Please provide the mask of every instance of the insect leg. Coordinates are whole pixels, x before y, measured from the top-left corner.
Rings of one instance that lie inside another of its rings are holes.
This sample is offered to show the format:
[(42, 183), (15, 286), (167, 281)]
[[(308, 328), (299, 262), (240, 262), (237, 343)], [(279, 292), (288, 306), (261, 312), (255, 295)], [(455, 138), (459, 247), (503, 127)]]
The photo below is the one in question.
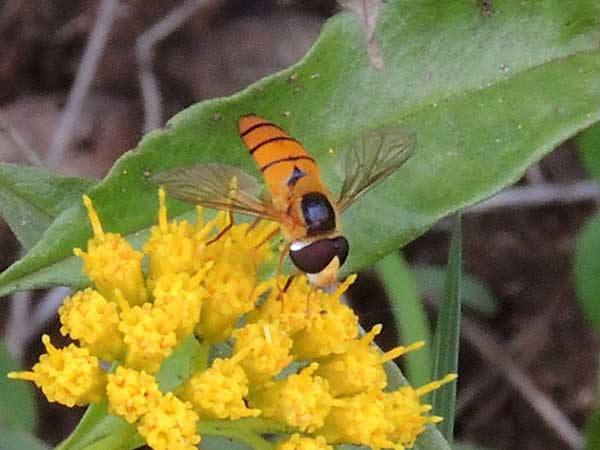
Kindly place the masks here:
[(309, 319), (310, 317), (311, 309), (310, 311), (311, 297), (315, 291), (311, 290), (307, 296), (306, 303), (306, 310), (305, 308), (306, 319)]
[(255, 228), (260, 221), (261, 219), (262, 218), (257, 216), (257, 217), (254, 218), (250, 224), (248, 229), (246, 232), (246, 234)]
[(286, 282), (283, 288), (282, 293), (286, 293), (287, 291), (291, 285), (294, 279), (298, 276), (299, 272), (297, 271), (296, 271), (290, 275), (286, 281)]
[(289, 287), (286, 281), (286, 285), (283, 289), (280, 284), (280, 277), (282, 273), (283, 264), (285, 257), (289, 251), (291, 246), (291, 242), (287, 242), (281, 251), (276, 274), (276, 281), (278, 289), (280, 294), (284, 293)]
[[(258, 248), (265, 244), (265, 243), (269, 241), (279, 233), (280, 233), (280, 229), (278, 228), (267, 235), (255, 248)], [(288, 250), (286, 251), (289, 251), (289, 247)]]
[(208, 241), (206, 245), (209, 245), (217, 241), (228, 231), (233, 227), (235, 223), (234, 214), (232, 211), (228, 211), (228, 224), (212, 239)]
[(282, 312), (284, 312), (285, 300), (284, 296), (292, 281), (294, 277), (293, 275), (290, 275), (286, 281), (285, 285), (282, 287), (280, 283), (280, 279), (282, 274), (283, 263), (286, 255), (289, 251), (290, 245), (291, 247), (291, 242), (287, 242), (281, 251), (275, 278), (278, 292), (277, 300), (281, 300)]

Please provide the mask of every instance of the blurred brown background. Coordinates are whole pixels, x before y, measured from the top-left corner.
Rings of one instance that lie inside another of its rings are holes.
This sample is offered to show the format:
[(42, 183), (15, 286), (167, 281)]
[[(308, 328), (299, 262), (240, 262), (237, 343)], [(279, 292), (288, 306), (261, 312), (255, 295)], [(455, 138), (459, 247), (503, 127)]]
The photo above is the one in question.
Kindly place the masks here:
[[(0, 114), (24, 138), (46, 166), (61, 173), (101, 178), (121, 154), (134, 147), (148, 127), (159, 126), (181, 109), (203, 99), (232, 94), (261, 77), (293, 64), (311, 47), (324, 21), (338, 10), (335, 1), (214, 0), (210, 1), (122, 1), (108, 19), (110, 27), (96, 70), (91, 72), (91, 82), (75, 100), (80, 107), (70, 121), (61, 125), (61, 116), (69, 105), (76, 78), (91, 68), (81, 64), (88, 39), (97, 28), (98, 10), (109, 1), (71, 0), (6, 0), (0, 3)], [(575, 449), (570, 433), (581, 428), (594, 405), (597, 343), (582, 318), (571, 283), (571, 260), (574, 236), (595, 208), (596, 194), (548, 201), (523, 201), (509, 195), (503, 206), (491, 206), (464, 215), (464, 269), (488, 286), (500, 306), (496, 316), (466, 315), (461, 352), (457, 430), (459, 440), (503, 450), (552, 450)], [(585, 180), (574, 144), (568, 143), (529, 171), (520, 183), (522, 187), (553, 187)], [(384, 293), (374, 274), (365, 273), (351, 292), (352, 301), (363, 316), (365, 325), (381, 321), (388, 324), (381, 346), (393, 346), (395, 337)], [(38, 338), (42, 332), (58, 333), (57, 319), (50, 311), (33, 336), (14, 330), (14, 324), (26, 314), (13, 311), (2, 316), (11, 347), (29, 368), (42, 350)], [(410, 263), (445, 265), (449, 236), (447, 223), (442, 223), (404, 249)], [(38, 435), (54, 445), (67, 435), (81, 412), (46, 404), (39, 394), (41, 418)], [(0, 270), (18, 258), (20, 247), (4, 223), (0, 220)], [(6, 134), (0, 134), (0, 161), (31, 165), (33, 161)], [(145, 102), (157, 99), (141, 93), (141, 67), (156, 80), (161, 99), (158, 119)], [(153, 60), (138, 59), (140, 47), (164, 27), (168, 31), (152, 46)], [(55, 144), (60, 127), (66, 128), (66, 145)], [(35, 292), (34, 302), (58, 293)], [(433, 317), (436, 309), (427, 301)]]

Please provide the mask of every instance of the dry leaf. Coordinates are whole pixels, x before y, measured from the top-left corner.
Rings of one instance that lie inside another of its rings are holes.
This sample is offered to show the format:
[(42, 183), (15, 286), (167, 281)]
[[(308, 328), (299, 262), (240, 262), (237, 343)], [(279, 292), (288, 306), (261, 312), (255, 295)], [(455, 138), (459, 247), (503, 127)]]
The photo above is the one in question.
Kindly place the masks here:
[(381, 0), (338, 0), (341, 6), (355, 15), (359, 21), (365, 34), (365, 40), (367, 49), (372, 65), (379, 69), (384, 68), (383, 60), (375, 36), (375, 30), (380, 6), (382, 2)]

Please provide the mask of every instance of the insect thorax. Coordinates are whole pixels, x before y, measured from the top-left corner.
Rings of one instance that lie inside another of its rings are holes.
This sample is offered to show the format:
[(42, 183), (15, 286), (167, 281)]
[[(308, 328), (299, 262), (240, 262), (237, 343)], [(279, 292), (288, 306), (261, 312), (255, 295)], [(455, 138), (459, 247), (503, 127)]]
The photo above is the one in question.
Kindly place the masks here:
[(302, 196), (301, 203), (301, 210), (307, 229), (307, 235), (311, 237), (325, 234), (334, 231), (336, 227), (336, 217), (334, 209), (327, 197), (323, 194), (319, 192), (311, 192)]

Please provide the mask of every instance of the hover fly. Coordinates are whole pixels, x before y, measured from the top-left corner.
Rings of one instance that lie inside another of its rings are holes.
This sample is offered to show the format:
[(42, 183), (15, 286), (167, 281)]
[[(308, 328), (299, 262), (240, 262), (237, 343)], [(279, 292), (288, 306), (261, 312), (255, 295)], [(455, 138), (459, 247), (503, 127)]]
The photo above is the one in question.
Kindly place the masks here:
[(340, 215), (357, 199), (377, 183), (392, 174), (411, 156), (416, 144), (416, 135), (410, 129), (400, 126), (386, 128), (370, 132), (348, 143), (339, 163), (343, 179), (341, 191), (337, 199), (323, 182), (317, 163), (300, 143), (280, 127), (256, 115), (252, 114), (241, 117), (238, 122), (239, 135), (262, 173), (267, 188), (265, 192), (256, 178), (235, 167), (218, 163), (211, 163), (184, 167), (156, 175), (155, 180), (173, 197), (202, 206), (250, 215), (278, 222), (283, 236), (287, 243), (281, 257), (278, 271), (287, 252), (296, 267), (307, 275), (311, 283), (317, 287), (326, 288), (337, 282), (338, 271), (348, 257), (349, 243), (340, 230)]

